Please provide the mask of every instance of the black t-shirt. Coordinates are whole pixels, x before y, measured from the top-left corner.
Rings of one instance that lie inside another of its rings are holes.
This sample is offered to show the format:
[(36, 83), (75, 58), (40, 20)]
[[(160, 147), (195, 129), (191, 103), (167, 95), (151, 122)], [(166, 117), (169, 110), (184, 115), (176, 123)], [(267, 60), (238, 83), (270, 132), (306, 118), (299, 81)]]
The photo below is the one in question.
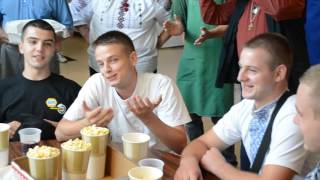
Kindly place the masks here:
[[(52, 120), (57, 122), (61, 120), (64, 114), (76, 98), (81, 87), (73, 81), (52, 73), (49, 77), (43, 80), (37, 81), (28, 80), (21, 75), (4, 79), (0, 81), (0, 123), (8, 123), (15, 120), (21, 122), (21, 125), (19, 129), (29, 127), (36, 127), (42, 130), (41, 139), (55, 139), (54, 132), (56, 128), (42, 119)], [(12, 140), (14, 141), (19, 140), (18, 130)]]

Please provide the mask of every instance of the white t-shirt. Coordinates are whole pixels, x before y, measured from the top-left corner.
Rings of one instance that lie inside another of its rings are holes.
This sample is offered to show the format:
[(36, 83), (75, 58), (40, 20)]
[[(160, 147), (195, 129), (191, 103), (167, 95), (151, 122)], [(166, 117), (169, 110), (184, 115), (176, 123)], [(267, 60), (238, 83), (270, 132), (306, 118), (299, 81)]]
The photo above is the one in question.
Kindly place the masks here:
[[(88, 107), (93, 108), (100, 106), (104, 108), (112, 108), (114, 116), (111, 122), (106, 126), (110, 129), (112, 141), (121, 142), (121, 137), (124, 133), (131, 132), (142, 132), (147, 134), (151, 137), (149, 145), (162, 150), (168, 150), (150, 130), (145, 126), (143, 122), (130, 111), (129, 111), (125, 102), (118, 94), (115, 89), (115, 88), (108, 85), (101, 73), (97, 73), (89, 78), (80, 91), (78, 96), (63, 117), (68, 120), (75, 121), (84, 117), (83, 104), (84, 100), (87, 103)], [(162, 101), (154, 110), (154, 112), (158, 117), (162, 121), (167, 125), (173, 127), (185, 124), (191, 121), (187, 110), (179, 91), (174, 83), (169, 77), (160, 74), (144, 73), (138, 73), (138, 78), (136, 87), (131, 97), (135, 96), (148, 97), (151, 101), (156, 99), (160, 96), (162, 97)]]
[[(123, 5), (123, 0), (91, 0), (84, 6), (82, 10), (78, 12), (74, 18), (74, 25), (86, 24), (90, 24), (89, 40), (91, 45), (101, 34), (109, 31), (116, 30), (126, 33), (132, 40), (134, 44), (138, 57), (138, 61), (136, 67), (139, 72), (153, 72), (157, 67), (157, 59), (158, 53), (156, 47), (158, 37), (160, 33), (159, 25), (162, 26), (162, 23), (169, 18), (169, 14), (159, 2), (155, 0), (127, 0), (128, 8), (124, 11), (120, 10)], [(98, 66), (95, 60), (94, 53), (92, 46), (89, 46), (88, 50), (89, 58), (89, 66), (98, 72), (100, 71)], [(73, 9), (73, 4), (78, 4), (75, 2), (69, 5)], [(84, 1), (82, 0), (72, 0), (75, 1)]]
[[(306, 152), (303, 147), (303, 138), (299, 130), (298, 126), (294, 124), (293, 119), (296, 114), (295, 103), (295, 96), (290, 96), (282, 106), (275, 118), (272, 131), (270, 147), (265, 157), (264, 164), (265, 165), (269, 164), (282, 166), (293, 170), (299, 174), (303, 166), (306, 155)], [(213, 130), (224, 143), (231, 145), (242, 140), (244, 144), (246, 151), (248, 151), (250, 147), (250, 137), (248, 132), (248, 128), (251, 120), (253, 119), (252, 114), (254, 107), (254, 101), (245, 99), (232, 107), (228, 113), (221, 119), (218, 122), (213, 128)], [(272, 114), (273, 110), (269, 112)], [(271, 114), (269, 118), (270, 121)]]

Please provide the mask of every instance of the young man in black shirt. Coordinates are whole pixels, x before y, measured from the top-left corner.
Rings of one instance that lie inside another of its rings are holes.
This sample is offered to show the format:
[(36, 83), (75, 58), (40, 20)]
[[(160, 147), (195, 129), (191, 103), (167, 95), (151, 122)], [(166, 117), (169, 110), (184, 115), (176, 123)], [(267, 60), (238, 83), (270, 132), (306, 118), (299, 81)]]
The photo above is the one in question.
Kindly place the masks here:
[(55, 137), (54, 133), (56, 124), (60, 120), (67, 109), (72, 103), (76, 97), (81, 87), (73, 81), (65, 78), (62, 76), (51, 73), (50, 68), (50, 61), (55, 53), (56, 51), (56, 37), (55, 32), (51, 25), (44, 21), (39, 19), (28, 22), (24, 27), (22, 31), (22, 41), (19, 45), (20, 54), (23, 54), (25, 60), (24, 63), (25, 68), (21, 75), (14, 76), (0, 81), (0, 123), (8, 123), (10, 126), (10, 134), (12, 140), (18, 140), (18, 134), (16, 133), (18, 129), (29, 127), (36, 127), (42, 129), (42, 139), (54, 139)]

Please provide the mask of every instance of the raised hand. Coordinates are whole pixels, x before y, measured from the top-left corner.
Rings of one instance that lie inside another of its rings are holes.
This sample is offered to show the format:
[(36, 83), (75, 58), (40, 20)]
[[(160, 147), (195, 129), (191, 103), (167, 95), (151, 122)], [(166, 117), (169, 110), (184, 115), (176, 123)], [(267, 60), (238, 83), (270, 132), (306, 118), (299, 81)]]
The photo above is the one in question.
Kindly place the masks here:
[(83, 102), (83, 106), (85, 117), (90, 124), (94, 124), (97, 126), (105, 127), (112, 119), (113, 115), (113, 112), (111, 108), (105, 108), (105, 109), (99, 106), (99, 107), (93, 109), (89, 108), (85, 102)]
[(219, 25), (212, 29), (208, 30), (208, 29), (204, 27), (200, 28), (200, 34), (198, 38), (194, 41), (194, 45), (200, 45), (205, 41), (208, 39), (212, 38), (223, 37), (228, 27), (228, 25)]
[(200, 167), (199, 168), (199, 164), (196, 159), (187, 157), (181, 159), (180, 165), (175, 174), (174, 179), (175, 180), (201, 180), (203, 179)]
[(151, 117), (154, 115), (153, 110), (159, 105), (162, 100), (162, 98), (161, 96), (154, 101), (152, 103), (148, 97), (142, 99), (141, 97), (137, 96), (134, 97), (126, 101), (129, 109), (132, 112), (139, 118), (144, 121), (146, 121)]
[(184, 28), (180, 18), (175, 16), (174, 15), (174, 20), (167, 20), (163, 23), (163, 27), (164, 31), (166, 31), (169, 35), (173, 36), (177, 36), (182, 34), (184, 32)]
[(207, 28), (203, 27), (200, 29), (200, 34), (198, 38), (194, 41), (194, 45), (198, 45), (196, 46), (200, 45), (205, 41), (210, 38), (210, 32)]

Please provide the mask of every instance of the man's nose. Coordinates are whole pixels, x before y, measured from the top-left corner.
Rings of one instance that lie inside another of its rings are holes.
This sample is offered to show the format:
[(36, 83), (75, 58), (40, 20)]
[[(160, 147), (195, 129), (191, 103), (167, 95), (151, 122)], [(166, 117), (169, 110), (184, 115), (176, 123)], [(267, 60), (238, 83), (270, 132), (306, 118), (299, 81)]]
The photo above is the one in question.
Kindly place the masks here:
[(247, 78), (245, 71), (242, 69), (240, 69), (238, 74), (237, 79), (239, 82), (245, 81)]
[(40, 43), (40, 42), (36, 44), (36, 50), (38, 51), (42, 51), (43, 49), (43, 43)]

